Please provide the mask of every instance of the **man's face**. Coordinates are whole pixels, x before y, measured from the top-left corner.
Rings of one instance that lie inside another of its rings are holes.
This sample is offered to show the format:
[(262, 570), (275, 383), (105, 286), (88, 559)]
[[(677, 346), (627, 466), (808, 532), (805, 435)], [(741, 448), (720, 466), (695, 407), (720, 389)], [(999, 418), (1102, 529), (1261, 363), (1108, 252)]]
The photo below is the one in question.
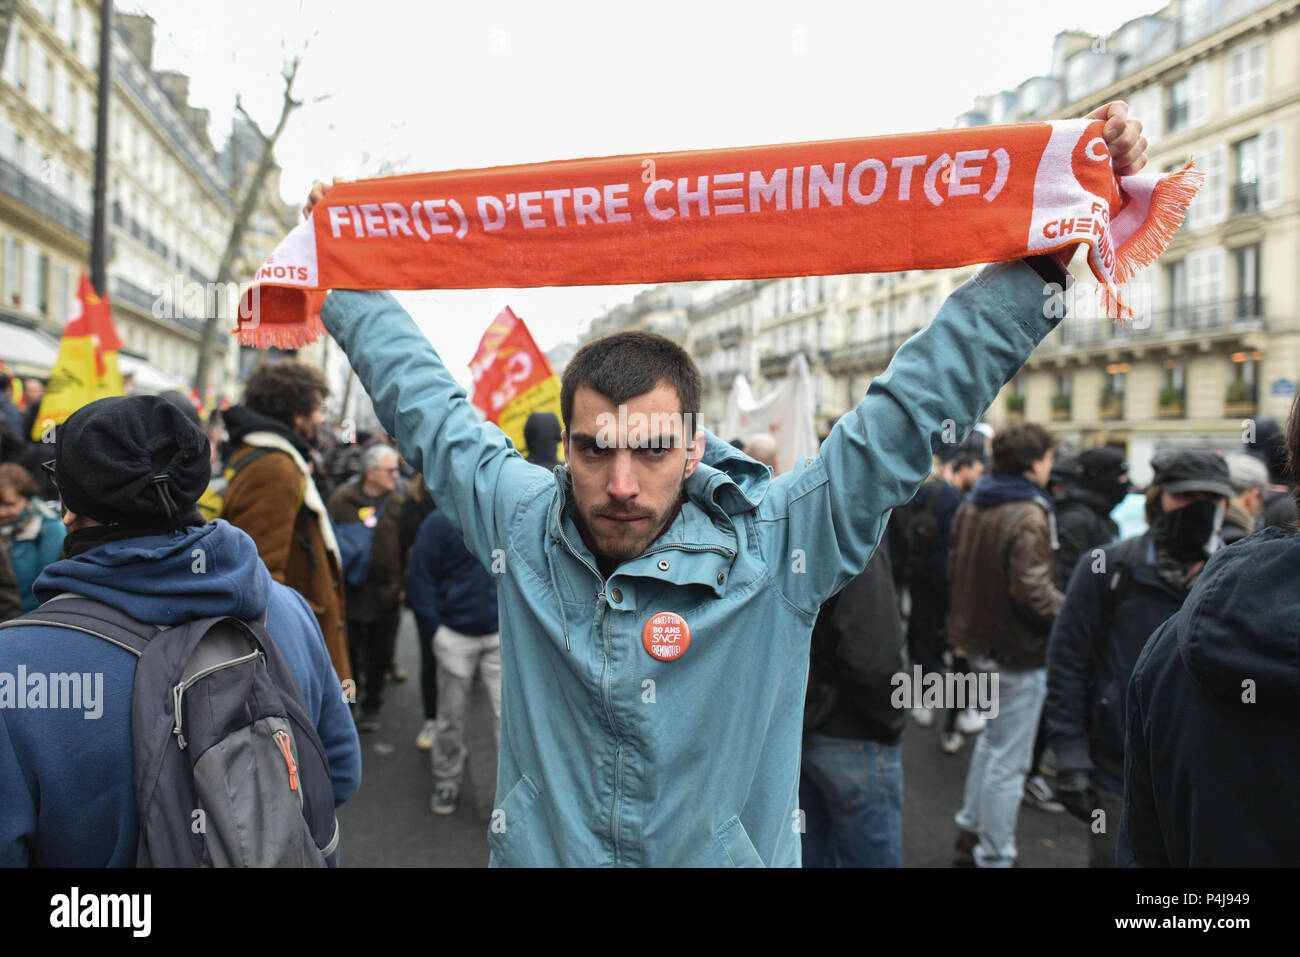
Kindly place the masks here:
[(601, 554), (621, 562), (639, 555), (665, 527), (679, 500), (685, 479), (693, 473), (703, 455), (704, 435), (697, 431), (689, 448), (685, 442), (680, 400), (674, 388), (662, 382), (652, 390), (626, 402), (621, 417), (619, 407), (603, 395), (584, 385), (575, 390), (571, 422), (562, 437), (579, 515)]
[(984, 464), (980, 461), (976, 461), (966, 466), (953, 470), (953, 484), (963, 495), (969, 493), (975, 483), (984, 475)]
[(1036, 483), (1044, 488), (1047, 487), (1050, 479), (1051, 471), (1054, 460), (1054, 451), (1049, 450), (1042, 458), (1035, 460), (1031, 468), (1031, 477)]
[(45, 390), (43, 384), (36, 380), (28, 379), (23, 382), (23, 389), (25, 398), (28, 403), (40, 400), (43, 396)]
[(296, 432), (310, 443), (315, 444), (318, 439), (320, 429), (324, 422), (324, 416), (322, 404), (323, 398), (319, 393), (315, 393), (313, 411), (309, 414), (296, 414), (294, 418), (293, 427)]
[(13, 487), (6, 487), (0, 490), (0, 525), (7, 524), (15, 520), (26, 506), (28, 501), (27, 497), (20, 495)]
[(366, 469), (365, 480), (380, 495), (392, 492), (396, 487), (397, 477), (399, 473), (399, 466), (397, 456), (393, 455), (382, 460), (380, 467)]

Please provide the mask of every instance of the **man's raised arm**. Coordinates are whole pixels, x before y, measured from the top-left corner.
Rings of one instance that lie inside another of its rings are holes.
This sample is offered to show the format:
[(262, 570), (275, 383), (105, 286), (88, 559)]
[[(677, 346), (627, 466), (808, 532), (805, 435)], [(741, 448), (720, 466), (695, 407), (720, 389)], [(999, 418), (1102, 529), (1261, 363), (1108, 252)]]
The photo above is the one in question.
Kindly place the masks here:
[[(932, 454), (948, 443), (960, 443), (1065, 312), (1059, 296), (1072, 249), (1055, 255), (988, 266), (950, 295), (932, 322), (902, 345), (883, 374), (874, 380), (859, 405), (839, 420), (817, 455), (779, 478), (766, 508), (768, 520), (788, 522), (782, 558), (775, 565), (779, 584), (788, 601), (811, 614), (864, 568), (880, 540), (890, 510), (907, 502), (932, 470)], [(1129, 176), (1147, 163), (1140, 123), (1128, 119), (1126, 105), (1117, 101), (1094, 111), (1088, 118), (1107, 120), (1105, 131), (1115, 173)]]
[(544, 469), (528, 464), (496, 426), (482, 422), (426, 337), (390, 292), (332, 291), (322, 306), (320, 317), (345, 353), (374, 405), (379, 421), (397, 440), (403, 455), (424, 476), (434, 500), (480, 561), (490, 568), (493, 550), (506, 548), (509, 519), (523, 500), (555, 481)]

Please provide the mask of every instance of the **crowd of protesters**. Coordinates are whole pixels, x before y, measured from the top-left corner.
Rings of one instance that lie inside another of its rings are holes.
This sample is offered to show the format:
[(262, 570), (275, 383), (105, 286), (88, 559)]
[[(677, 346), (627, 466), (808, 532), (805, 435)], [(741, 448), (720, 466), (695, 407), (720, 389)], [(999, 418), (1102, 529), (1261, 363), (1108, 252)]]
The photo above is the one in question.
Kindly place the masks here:
[[(1079, 817), (1093, 865), (1293, 864), (1300, 856), (1293, 804), (1298, 778), (1295, 571), (1300, 402), (1286, 426), (1264, 419), (1241, 451), (1170, 447), (1153, 458), (1141, 531), (1122, 534), (1115, 508), (1134, 494), (1123, 449), (1062, 451), (1050, 430), (1019, 421), (995, 433), (977, 418), (1052, 327), (1040, 290), (1063, 287), (1070, 250), (989, 267), (955, 293), (810, 458), (783, 464), (768, 434), (730, 443), (691, 427), (702, 389), (698, 367), (677, 344), (643, 332), (618, 333), (583, 346), (565, 369), (558, 416), (537, 412), (526, 422), (524, 455), (474, 412), (424, 336), (390, 295), (334, 291), (320, 317), (351, 361), (389, 434), (329, 433), (322, 373), (294, 360), (264, 361), (247, 379), (242, 403), (204, 421), (182, 395), (103, 398), (75, 412), (40, 446), (17, 409), (0, 405), (0, 865), (260, 862), (336, 865), (341, 861), (334, 810), (361, 786), (360, 736), (382, 729), (404, 608), (414, 613), (423, 722), (413, 746), (430, 754), (431, 812), (455, 814), (465, 771), (467, 699), (476, 679), (486, 685), (499, 750), (497, 806), (510, 825), (489, 833), (493, 864), (902, 866), (903, 738), (910, 721), (955, 756), (973, 739), (962, 798), (953, 811), (956, 866), (1015, 867), (1020, 806)], [(173, 775), (177, 748), (199, 750), (179, 792), (140, 777), (142, 739), (159, 730)], [(1121, 103), (1102, 108), (1116, 171), (1141, 169), (1145, 144)], [(621, 404), (682, 431), (604, 445), (597, 428)], [(940, 677), (938, 701), (897, 693), (909, 675)], [(65, 698), (76, 677), (76, 707), (44, 712), (56, 682)], [(212, 783), (235, 795), (223, 806), (194, 806)], [(957, 445), (934, 440), (954, 420), (970, 433)], [(187, 688), (204, 679), (202, 704), (181, 705)], [(50, 677), (16, 688), (11, 673)], [(173, 693), (150, 712), (149, 689)]]

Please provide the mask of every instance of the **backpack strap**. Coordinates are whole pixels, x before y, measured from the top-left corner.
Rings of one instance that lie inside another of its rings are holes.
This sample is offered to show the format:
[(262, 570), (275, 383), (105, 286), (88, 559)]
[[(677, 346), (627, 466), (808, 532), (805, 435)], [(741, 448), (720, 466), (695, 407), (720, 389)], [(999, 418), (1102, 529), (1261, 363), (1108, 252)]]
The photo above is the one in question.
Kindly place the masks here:
[(138, 658), (142, 655), (150, 640), (163, 631), (164, 627), (143, 623), (103, 602), (66, 591), (23, 616), (0, 624), (0, 628), (35, 625), (45, 625), (79, 631), (91, 635), (129, 651)]
[(233, 463), (224, 470), (223, 475), (228, 483), (233, 480), (236, 475), (248, 466), (267, 455), (281, 450), (272, 448), (258, 447), (253, 447), (253, 451)]

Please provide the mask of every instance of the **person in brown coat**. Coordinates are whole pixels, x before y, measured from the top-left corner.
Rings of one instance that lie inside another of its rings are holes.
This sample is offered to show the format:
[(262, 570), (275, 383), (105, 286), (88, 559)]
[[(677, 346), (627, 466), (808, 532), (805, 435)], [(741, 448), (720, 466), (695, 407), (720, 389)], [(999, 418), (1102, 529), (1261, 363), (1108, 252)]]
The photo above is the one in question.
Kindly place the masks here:
[(298, 362), (285, 360), (260, 364), (247, 380), (243, 405), (231, 407), (223, 414), (233, 451), (225, 473), (228, 483), (220, 516), (250, 535), (273, 578), (301, 593), (317, 617), (333, 666), (347, 687), (353, 678), (346, 629), (346, 603), (340, 555), (328, 514), (311, 475), (311, 451), (324, 417), (320, 407), (329, 390), (322, 372)]
[(381, 727), (379, 716), (385, 679), (391, 665), (404, 597), (407, 561), (400, 537), (400, 517), (405, 497), (397, 487), (400, 470), (398, 453), (385, 443), (374, 443), (363, 452), (361, 474), (338, 488), (329, 499), (329, 515), (334, 524), (359, 523), (374, 530), (370, 548), (371, 560), (366, 582), (357, 588), (347, 584), (347, 625), (354, 672), (364, 675), (364, 694), (358, 726), (362, 731), (376, 731)]
[(1051, 471), (1056, 440), (1047, 430), (1033, 423), (1017, 423), (997, 435), (992, 442), (992, 473), (976, 483), (968, 500), (956, 512), (950, 530), (949, 571), (952, 591), (948, 627), (953, 648), (963, 652), (982, 683), (993, 686), (993, 704), (971, 759), (962, 808), (955, 817), (959, 829), (955, 862), (993, 867), (1012, 867), (1016, 858), (1015, 826), (1046, 690), (1046, 650), (1052, 625), (1064, 599), (1057, 585), (1057, 540), (1053, 502), (1045, 490)]

